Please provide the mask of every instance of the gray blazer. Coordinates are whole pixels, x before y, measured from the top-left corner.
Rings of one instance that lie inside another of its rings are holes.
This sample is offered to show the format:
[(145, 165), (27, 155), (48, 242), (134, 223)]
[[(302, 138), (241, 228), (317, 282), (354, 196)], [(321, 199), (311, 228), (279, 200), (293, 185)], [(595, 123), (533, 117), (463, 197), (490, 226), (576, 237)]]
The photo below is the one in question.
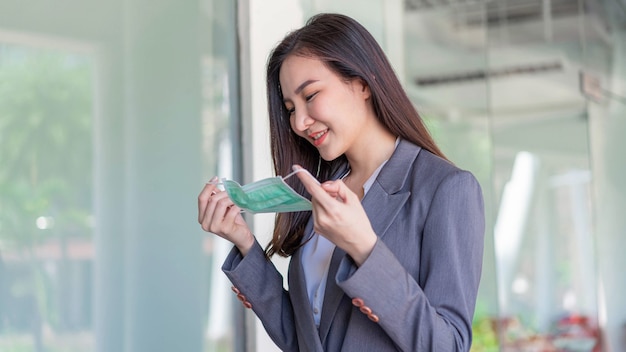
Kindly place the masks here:
[[(233, 289), (245, 306), (252, 308), (277, 346), (286, 351), (469, 351), (471, 343), (471, 326), (481, 272), (484, 234), (484, 209), (481, 188), (472, 174), (462, 170), (403, 139), (361, 202), (379, 239), (367, 260), (358, 268), (342, 249), (336, 248), (331, 259), (319, 330), (315, 325), (307, 296), (300, 251), (296, 251), (290, 260), (288, 279), (289, 290), (283, 290), (283, 278), (271, 262), (266, 259), (261, 245), (257, 242), (245, 258), (234, 247), (221, 268), (233, 284)], [(313, 224), (310, 220), (305, 234), (310, 232)]]

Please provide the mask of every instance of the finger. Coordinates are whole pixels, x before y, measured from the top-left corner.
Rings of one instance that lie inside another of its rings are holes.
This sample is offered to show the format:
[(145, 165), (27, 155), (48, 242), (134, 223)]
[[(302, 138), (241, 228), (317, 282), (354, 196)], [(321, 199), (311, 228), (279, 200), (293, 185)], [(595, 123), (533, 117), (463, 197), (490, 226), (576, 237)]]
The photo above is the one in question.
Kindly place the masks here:
[(335, 181), (325, 181), (321, 186), (331, 197), (336, 198), (337, 198), (338, 194), (338, 187), (339, 186), (335, 185)]
[(234, 204), (226, 192), (220, 192), (214, 196), (216, 204), (215, 211), (215, 217), (221, 220), (223, 220), (227, 213)]
[(237, 217), (238, 215), (239, 217), (241, 213), (241, 209), (237, 206), (233, 204), (234, 205), (228, 206), (224, 218), (225, 223), (234, 224)]
[(230, 202), (226, 193), (221, 191), (214, 194), (209, 200), (205, 211), (203, 220), (202, 224), (202, 228), (206, 231), (216, 233), (220, 231), (225, 212), (227, 205), (223, 202)]
[(218, 192), (217, 185), (214, 183), (219, 179), (215, 175), (204, 187), (198, 197), (198, 219), (199, 223), (202, 223), (207, 204), (212, 195)]
[[(310, 173), (306, 172), (297, 172), (297, 176), (303, 184), (305, 188), (313, 198), (323, 199), (323, 197), (328, 197), (327, 193), (324, 191), (319, 183)], [(303, 170), (307, 171), (301, 167), (300, 165), (295, 165), (292, 167), (294, 171)]]
[(211, 232), (211, 227), (213, 226), (215, 209), (217, 204), (215, 197), (217, 193), (209, 197), (205, 204), (204, 209), (201, 215), (201, 226), (204, 231)]
[(323, 184), (322, 183), (322, 188), (332, 197), (343, 202), (345, 200), (341, 198), (340, 198), (339, 194), (340, 186), (338, 185), (338, 181), (328, 181)]

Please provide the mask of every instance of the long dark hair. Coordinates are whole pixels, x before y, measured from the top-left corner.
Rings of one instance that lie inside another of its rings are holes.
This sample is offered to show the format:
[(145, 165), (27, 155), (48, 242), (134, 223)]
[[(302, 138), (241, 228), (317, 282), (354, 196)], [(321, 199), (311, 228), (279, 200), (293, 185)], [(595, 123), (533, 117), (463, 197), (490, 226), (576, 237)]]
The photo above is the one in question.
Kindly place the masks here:
[[(267, 92), (270, 127), (271, 149), (275, 173), (283, 176), (289, 173), (293, 164), (298, 164), (307, 169), (317, 176), (320, 182), (328, 180), (346, 161), (344, 156), (331, 161), (324, 161), (315, 147), (292, 131), (280, 88), (279, 74), (283, 62), (289, 55), (299, 55), (319, 59), (331, 70), (346, 80), (358, 78), (365, 82), (370, 88), (373, 107), (377, 117), (384, 126), (395, 135), (407, 140), (445, 159), (444, 155), (438, 148), (419, 115), (409, 99), (382, 49), (368, 31), (354, 19), (340, 14), (318, 14), (309, 19), (303, 27), (288, 34), (272, 51), (267, 64)], [(305, 226), (312, 212), (293, 212), (291, 213), (279, 213), (276, 217), (272, 241), (267, 246), (265, 251), (268, 258), (275, 254), (286, 257), (291, 255), (302, 243)], [(310, 198), (302, 184), (293, 177), (286, 181), (298, 192)]]

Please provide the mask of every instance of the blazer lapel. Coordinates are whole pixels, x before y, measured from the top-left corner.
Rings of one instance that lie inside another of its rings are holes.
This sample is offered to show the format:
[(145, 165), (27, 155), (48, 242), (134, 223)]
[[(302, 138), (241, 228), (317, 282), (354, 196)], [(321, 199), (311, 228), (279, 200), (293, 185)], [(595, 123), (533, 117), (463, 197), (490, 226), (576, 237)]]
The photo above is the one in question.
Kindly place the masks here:
[(403, 191), (403, 187), (407, 179), (410, 168), (407, 166), (412, 165), (420, 150), (420, 148), (402, 139), (393, 154), (381, 170), (375, 181), (362, 201), (362, 204), (370, 220), (372, 227), (377, 235), (382, 238), (385, 234), (389, 226), (398, 214), (402, 207), (408, 199), (410, 195), (410, 191)]
[(407, 200), (411, 192), (407, 192), (395, 194), (387, 194), (378, 183), (375, 182), (372, 186), (363, 200), (362, 204), (370, 220), (373, 230), (379, 237), (383, 238), (389, 226), (395, 218), (400, 210)]

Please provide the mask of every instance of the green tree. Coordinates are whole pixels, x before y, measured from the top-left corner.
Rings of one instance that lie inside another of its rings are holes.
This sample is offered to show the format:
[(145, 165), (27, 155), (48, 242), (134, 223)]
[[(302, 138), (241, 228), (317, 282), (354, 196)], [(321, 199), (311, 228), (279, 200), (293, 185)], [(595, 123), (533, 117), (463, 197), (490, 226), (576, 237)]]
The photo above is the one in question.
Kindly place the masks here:
[[(92, 165), (92, 89), (91, 64), (88, 57), (55, 51), (0, 44), (0, 254), (9, 252), (21, 256), (20, 262), (31, 266), (30, 276), (11, 283), (7, 295), (28, 295), (36, 302), (35, 322), (45, 321), (52, 327), (62, 325), (50, 278), (46, 276), (34, 251), (36, 246), (47, 241), (57, 241), (63, 244), (68, 237), (90, 236)], [(40, 322), (34, 331), (36, 349), (41, 351)]]

